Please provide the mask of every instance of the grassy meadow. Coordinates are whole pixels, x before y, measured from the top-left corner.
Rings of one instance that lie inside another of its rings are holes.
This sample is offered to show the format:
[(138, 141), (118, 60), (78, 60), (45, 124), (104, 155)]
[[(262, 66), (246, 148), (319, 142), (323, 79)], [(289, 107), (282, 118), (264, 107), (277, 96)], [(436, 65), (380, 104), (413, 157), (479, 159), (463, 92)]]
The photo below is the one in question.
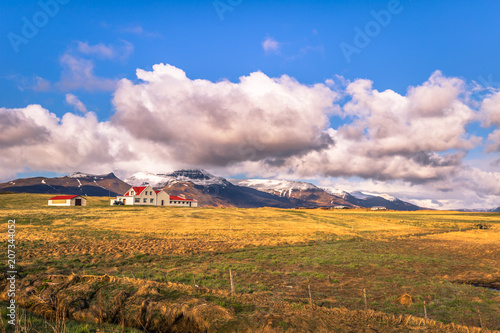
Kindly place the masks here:
[[(357, 210), (288, 209), (184, 208), (110, 206), (107, 198), (88, 198), (88, 207), (47, 207), (48, 195), (22, 194), (2, 194), (0, 198), (1, 232), (7, 236), (7, 220), (16, 219), (16, 262), (19, 273), (19, 305), (37, 315), (34, 330), (41, 332), (47, 320), (53, 328), (71, 318), (65, 328), (66, 332), (123, 331), (173, 332), (191, 331), (292, 332), (312, 331), (363, 332), (405, 332), (416, 330), (431, 332), (464, 332), (500, 330), (500, 292), (489, 288), (500, 289), (500, 213), (465, 213), (434, 211), (404, 212)], [(231, 295), (230, 270), (233, 276), (235, 294)], [(5, 324), (5, 315), (2, 311), (3, 324), (7, 332), (13, 328)], [(1, 272), (7, 272), (6, 260), (2, 260)], [(6, 291), (1, 293), (1, 301), (7, 301)]]

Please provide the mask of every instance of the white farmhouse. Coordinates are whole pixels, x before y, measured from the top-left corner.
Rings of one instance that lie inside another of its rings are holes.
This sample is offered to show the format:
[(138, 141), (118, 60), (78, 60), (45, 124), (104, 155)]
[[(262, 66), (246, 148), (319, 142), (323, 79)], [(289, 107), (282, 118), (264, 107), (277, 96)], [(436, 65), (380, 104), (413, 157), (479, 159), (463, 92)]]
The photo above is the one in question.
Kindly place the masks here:
[(51, 206), (86, 206), (87, 200), (87, 199), (81, 196), (77, 195), (59, 195), (61, 196), (56, 196), (49, 199), (48, 201), (48, 205)]
[(157, 197), (156, 193), (151, 186), (143, 186), (133, 187), (128, 190), (123, 196), (119, 196), (115, 199), (111, 199), (111, 204), (114, 205), (116, 201), (121, 202), (126, 205), (156, 205), (156, 197)]
[(172, 206), (191, 207), (198, 207), (197, 200), (193, 199), (187, 199), (183, 196), (171, 196), (163, 190), (155, 190), (149, 185), (145, 186), (139, 186), (130, 188), (123, 196), (119, 196), (111, 200), (110, 204), (113, 205), (121, 204), (126, 205)]

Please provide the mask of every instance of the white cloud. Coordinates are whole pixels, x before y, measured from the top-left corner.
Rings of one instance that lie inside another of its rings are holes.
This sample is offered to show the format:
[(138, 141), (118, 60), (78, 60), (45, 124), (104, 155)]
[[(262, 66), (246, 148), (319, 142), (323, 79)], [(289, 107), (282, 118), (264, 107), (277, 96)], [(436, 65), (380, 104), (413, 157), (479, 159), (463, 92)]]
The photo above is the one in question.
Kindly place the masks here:
[(497, 129), (490, 133), (488, 137), (488, 144), (486, 147), (486, 151), (489, 152), (500, 151), (500, 91), (499, 91), (484, 99), (482, 103), (482, 109), (483, 121), (485, 126), (496, 126)]
[(27, 77), (17, 74), (12, 74), (4, 77), (6, 79), (12, 81), (16, 83), (17, 87), (20, 91), (24, 91), (28, 89), (37, 92), (43, 92), (50, 91), (51, 87), (50, 81), (36, 75), (32, 77)]
[(82, 54), (89, 55), (94, 55), (100, 58), (109, 59), (119, 59), (124, 60), (128, 58), (133, 52), (134, 48), (133, 44), (127, 41), (122, 40), (122, 45), (107, 45), (100, 43), (93, 45), (89, 45), (88, 42), (77, 41), (77, 51)]
[(122, 45), (105, 45), (101, 43), (94, 45), (90, 45), (86, 42), (77, 42), (76, 48), (71, 48), (62, 55), (60, 61), (62, 67), (61, 80), (55, 85), (60, 89), (64, 91), (79, 89), (84, 89), (90, 91), (113, 91), (116, 87), (118, 79), (100, 77), (95, 74), (95, 62), (92, 56), (104, 59), (125, 61), (135, 49), (132, 44), (122, 39)]
[(120, 27), (119, 30), (121, 32), (128, 33), (140, 36), (152, 38), (157, 38), (162, 36), (159, 32), (154, 32), (146, 31), (142, 26), (138, 25), (136, 25), (132, 26)]
[(77, 47), (79, 52), (85, 54), (95, 54), (104, 58), (113, 59), (116, 55), (114, 48), (110, 46), (107, 46), (101, 43), (94, 45), (90, 45), (86, 42), (77, 41), (78, 45)]
[(95, 75), (94, 68), (95, 66), (92, 60), (80, 58), (69, 53), (65, 53), (61, 58), (60, 61), (63, 68), (60, 81), (55, 85), (60, 89), (64, 91), (80, 89), (84, 89), (90, 91), (111, 91), (115, 89), (118, 80), (116, 79), (103, 78)]
[(125, 174), (133, 170), (141, 170), (146, 168), (158, 173), (183, 164), (170, 164), (168, 153), (165, 148), (159, 145), (132, 137), (128, 132), (115, 126), (109, 122), (99, 122), (95, 114), (90, 111), (82, 116), (69, 113), (60, 118), (38, 105), (30, 105), (24, 108), (16, 109), (0, 108), (0, 179), (7, 180), (19, 173), (27, 170), (34, 171), (46, 171), (62, 173), (70, 173), (76, 170), (84, 170), (97, 173), (105, 173), (113, 170)]
[(166, 145), (177, 159), (194, 164), (215, 165), (225, 165), (233, 161), (258, 160), (272, 156), (290, 156), (324, 148), (331, 144), (330, 137), (322, 131), (328, 127), (328, 114), (335, 110), (333, 104), (339, 95), (322, 84), (311, 86), (302, 85), (290, 77), (271, 78), (260, 72), (241, 77), (239, 84), (226, 81), (215, 82), (188, 79), (182, 70), (172, 66), (160, 64), (153, 66), (153, 72), (138, 70), (137, 75), (144, 83), (134, 84), (128, 80), (122, 80), (115, 93), (114, 102), (116, 113), (113, 118), (113, 123), (121, 126), (137, 137)]
[(66, 102), (70, 105), (74, 106), (76, 110), (77, 110), (83, 113), (87, 113), (88, 111), (86, 107), (75, 95), (69, 93), (67, 94), (66, 95)]
[(268, 53), (279, 53), (280, 47), (280, 43), (270, 37), (266, 37), (266, 39), (262, 42), (262, 46), (265, 52)]
[(41, 77), (37, 76), (29, 78), (18, 75), (10, 75), (5, 78), (16, 82), (19, 90), (23, 91), (29, 89), (39, 92), (44, 92), (56, 89), (64, 91), (82, 89), (90, 91), (111, 91), (115, 90), (118, 79), (101, 77), (95, 74), (95, 59), (119, 61), (124, 61), (130, 57), (134, 50), (134, 45), (125, 40), (121, 40), (121, 44), (110, 44), (106, 45), (102, 43), (92, 45), (87, 42), (78, 41), (72, 46), (60, 57), (59, 61), (62, 68), (60, 82), (53, 83)]
[(353, 121), (335, 129), (330, 128), (327, 133), (336, 144), (320, 151), (311, 151), (301, 155), (257, 161), (244, 161), (237, 169), (241, 172), (247, 169), (256, 175), (261, 174), (267, 176), (290, 173), (299, 178), (319, 176), (326, 177), (347, 177), (356, 176), (368, 179), (388, 180), (400, 179), (414, 183), (437, 181), (461, 171), (461, 164), (466, 152), (481, 143), (481, 139), (467, 135), (465, 127), (475, 116), (474, 112), (462, 101), (461, 96), (465, 87), (460, 80), (453, 78), (445, 78), (437, 71), (429, 80), (419, 87), (411, 88), (405, 97), (390, 90), (380, 92), (372, 88), (372, 82), (367, 80), (357, 80), (349, 84), (345, 90), (351, 100), (342, 107), (342, 115), (352, 117)]
[(50, 81), (47, 80), (38, 76), (36, 76), (35, 79), (35, 84), (30, 88), (34, 90), (34, 91), (41, 92), (49, 91), (51, 89), (51, 85)]
[(344, 179), (340, 178), (336, 179), (324, 179), (319, 182), (321, 186), (338, 188), (350, 192), (361, 190), (378, 193), (387, 193), (400, 199), (422, 207), (433, 209), (458, 209), (462, 208), (473, 209), (490, 209), (500, 206), (499, 202), (500, 190), (500, 172), (485, 171), (465, 165), (457, 174), (438, 181), (422, 184), (414, 184), (402, 180), (382, 181), (371, 179)]

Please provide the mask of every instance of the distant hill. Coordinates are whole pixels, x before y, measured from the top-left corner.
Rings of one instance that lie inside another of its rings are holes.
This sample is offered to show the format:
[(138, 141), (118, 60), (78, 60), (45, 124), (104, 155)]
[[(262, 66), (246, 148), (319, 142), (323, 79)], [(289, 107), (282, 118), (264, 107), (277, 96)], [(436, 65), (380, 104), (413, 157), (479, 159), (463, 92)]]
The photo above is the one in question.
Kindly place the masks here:
[(456, 211), (463, 212), (473, 212), (477, 213), (494, 212), (500, 212), (500, 207), (496, 207), (498, 208), (488, 209), (456, 209)]
[(344, 191), (340, 191), (337, 189), (327, 188), (323, 188), (328, 192), (334, 195), (336, 195), (342, 198), (351, 204), (366, 208), (369, 208), (377, 206), (382, 206), (392, 210), (409, 211), (414, 211), (423, 209), (423, 208), (401, 200), (397, 198), (387, 194), (373, 193), (361, 191), (357, 191), (349, 193)]
[(53, 178), (41, 177), (18, 179), (8, 182), (0, 184), (0, 192), (27, 193), (56, 194), (78, 195), (91, 196), (111, 196), (122, 195), (131, 187), (111, 173), (104, 175), (93, 175), (76, 172), (69, 176), (57, 177)]

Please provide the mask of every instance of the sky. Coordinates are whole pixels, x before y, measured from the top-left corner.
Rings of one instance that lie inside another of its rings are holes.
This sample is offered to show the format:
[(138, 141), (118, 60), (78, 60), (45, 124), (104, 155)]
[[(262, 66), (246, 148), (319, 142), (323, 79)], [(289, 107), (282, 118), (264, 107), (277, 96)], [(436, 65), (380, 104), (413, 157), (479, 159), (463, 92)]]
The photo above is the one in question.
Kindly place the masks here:
[(123, 178), (140, 171), (163, 173), (182, 168), (202, 168), (224, 177), (305, 180), (320, 186), (389, 194), (421, 206), (436, 209), (500, 207), (500, 22), (500, 2), (491, 0), (465, 1), (394, 0), (386, 1), (256, 1), (234, 0), (206, 1), (133, 1), (23, 0), (3, 2), (0, 12), (0, 182), (29, 176), (59, 176), (78, 171), (90, 173), (114, 173)]

